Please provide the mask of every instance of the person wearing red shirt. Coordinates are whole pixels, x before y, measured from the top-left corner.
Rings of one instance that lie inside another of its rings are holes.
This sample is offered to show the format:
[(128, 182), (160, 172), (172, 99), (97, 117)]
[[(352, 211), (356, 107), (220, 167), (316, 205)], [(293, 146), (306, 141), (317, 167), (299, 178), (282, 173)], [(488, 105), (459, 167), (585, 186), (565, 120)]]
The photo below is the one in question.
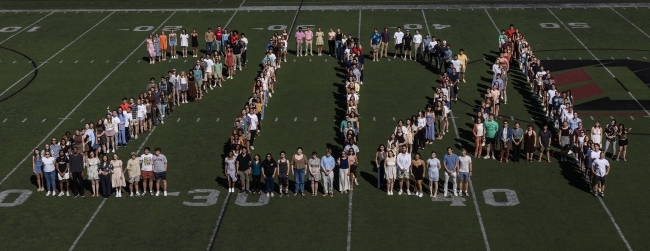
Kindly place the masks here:
[(222, 36), (224, 33), (221, 26), (218, 26), (214, 33), (215, 35), (215, 45), (213, 46), (215, 49), (215, 51), (220, 52), (218, 53), (222, 54)]
[(231, 44), (235, 44), (238, 40), (239, 42), (240, 37), (237, 30), (233, 30), (230, 37), (229, 36), (230, 42)]
[(119, 106), (123, 111), (127, 111), (129, 107), (130, 108), (131, 107), (130, 104), (127, 103), (127, 99), (128, 98), (124, 97), (121, 104)]
[(512, 24), (510, 24), (509, 29), (505, 32), (507, 33), (507, 37), (511, 39), (513, 38), (515, 32), (514, 25)]

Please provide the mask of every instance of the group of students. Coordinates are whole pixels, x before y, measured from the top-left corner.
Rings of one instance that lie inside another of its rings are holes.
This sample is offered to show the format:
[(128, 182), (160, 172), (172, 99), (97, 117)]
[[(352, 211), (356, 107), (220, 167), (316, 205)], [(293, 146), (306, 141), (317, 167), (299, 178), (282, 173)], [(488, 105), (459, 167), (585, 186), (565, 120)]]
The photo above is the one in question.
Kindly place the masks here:
[[(155, 190), (155, 196), (160, 196), (162, 187), (162, 194), (167, 197), (167, 184), (166, 180), (167, 162), (165, 155), (161, 154), (161, 148), (155, 148), (155, 155), (150, 153), (149, 147), (145, 147), (145, 153), (137, 158), (135, 152), (131, 152), (131, 157), (125, 164), (115, 152), (110, 158), (106, 154), (99, 156), (93, 151), (84, 152), (73, 142), (68, 143), (62, 140), (61, 144), (56, 144), (56, 138), (54, 138), (51, 145), (47, 145), (43, 150), (35, 149), (32, 158), (32, 167), (37, 179), (38, 191), (47, 191), (46, 196), (57, 196), (56, 186), (57, 180), (59, 185), (59, 197), (65, 196), (70, 197), (71, 193), (76, 199), (79, 195), (85, 199), (85, 191), (84, 172), (86, 176), (86, 180), (90, 181), (92, 196), (96, 198), (101, 197), (108, 198), (113, 194), (117, 197), (122, 197), (122, 189), (127, 186), (128, 179), (129, 192), (128, 197), (139, 197), (145, 195), (148, 189), (151, 196), (154, 190), (153, 179), (156, 179)], [(141, 195), (139, 187), (142, 178), (143, 193)], [(44, 175), (46, 181), (41, 181)], [(128, 173), (128, 177), (124, 174)]]

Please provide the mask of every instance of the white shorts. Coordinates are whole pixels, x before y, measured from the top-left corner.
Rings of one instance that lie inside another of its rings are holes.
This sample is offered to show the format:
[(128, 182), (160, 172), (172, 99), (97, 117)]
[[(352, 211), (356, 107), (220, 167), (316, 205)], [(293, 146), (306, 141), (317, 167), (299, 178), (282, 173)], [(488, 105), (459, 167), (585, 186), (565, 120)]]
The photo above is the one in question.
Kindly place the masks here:
[(67, 173), (64, 173), (63, 178), (60, 174), (56, 175), (58, 176), (58, 180), (68, 180), (69, 178), (69, 173), (65, 172)]

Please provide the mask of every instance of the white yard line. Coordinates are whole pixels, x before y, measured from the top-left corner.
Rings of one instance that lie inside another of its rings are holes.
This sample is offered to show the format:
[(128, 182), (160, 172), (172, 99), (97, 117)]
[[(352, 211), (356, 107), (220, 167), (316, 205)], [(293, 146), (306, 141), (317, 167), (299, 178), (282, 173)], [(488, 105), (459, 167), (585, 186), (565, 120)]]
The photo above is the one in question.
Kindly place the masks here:
[(7, 92), (12, 88), (19, 83), (24, 79), (29, 76), (35, 71), (41, 67), (47, 62), (62, 52), (67, 48), (85, 35), (96, 27), (113, 14), (116, 12), (114, 11), (108, 15), (90, 28), (83, 33), (78, 37), (69, 43), (64, 47), (46, 60), (41, 64), (36, 67), (26, 74), (21, 78), (1, 93), (0, 92), (0, 96), (4, 95)]
[[(93, 222), (96, 216), (99, 212), (107, 200), (108, 199), (104, 198), (101, 203), (95, 211), (80, 233), (76, 238), (75, 240), (69, 249), (69, 251), (71, 251), (75, 248), (79, 241), (83, 236), (92, 222)], [(157, 127), (154, 127), (144, 140), (136, 152), (136, 155), (140, 152), (146, 143)]]
[[(462, 9), (480, 9), (519, 8), (527, 9), (548, 8), (587, 8), (592, 9), (596, 8), (625, 7), (632, 7), (645, 8), (650, 7), (650, 3), (598, 3), (594, 4), (590, 3), (567, 3), (565, 4), (448, 4), (398, 5), (321, 5), (303, 6), (302, 10), (310, 11), (335, 10), (398, 10), (428, 9), (437, 10)], [(137, 9), (112, 8), (100, 9), (33, 9), (11, 10), (0, 11), (0, 13), (12, 12), (70, 12), (74, 11), (89, 12), (116, 11), (122, 12), (167, 11), (183, 11), (187, 12), (216, 11), (281, 11), (296, 10), (299, 6), (241, 6), (237, 8), (163, 8)]]
[[(72, 109), (70, 111), (42, 140), (34, 147), (30, 148), (33, 149), (37, 148), (40, 146), (47, 140), (51, 137), (49, 136), (54, 133), (63, 123), (67, 119), (86, 101), (95, 90), (119, 68), (123, 64), (117, 64), (117, 66), (103, 78), (100, 82), (96, 84), (94, 88), (90, 90), (84, 98)], [(0, 185), (4, 183), (26, 160), (32, 156), (33, 153), (31, 149), (28, 154), (0, 181)], [(122, 61), (124, 61), (134, 54), (137, 50), (141, 49), (142, 44), (144, 44), (145, 40), (141, 40), (143, 41)], [(157, 30), (161, 28), (164, 23), (170, 18), (177, 12), (174, 12), (158, 26)]]
[(610, 9), (620, 16), (622, 18), (629, 23), (638, 30), (642, 33), (647, 37), (650, 38), (650, 35), (649, 35), (642, 30), (629, 20), (613, 8), (611, 6)]
[(598, 199), (605, 210), (611, 221), (614, 225), (618, 233), (622, 239), (626, 246), (629, 251), (631, 251), (633, 250), (623, 234), (621, 230), (615, 220), (613, 216), (604, 202), (604, 200), (600, 197), (598, 197)]
[(427, 28), (427, 32), (430, 36), (431, 35), (430, 30), (429, 28), (427, 19), (425, 14), (424, 9), (421, 10), (425, 24), (426, 30)]
[[(584, 43), (565, 25), (563, 21), (562, 21), (555, 15), (551, 9), (547, 9), (557, 20), (580, 44), (584, 47), (587, 51), (604, 69), (614, 78), (617, 78), (589, 49), (590, 48), (586, 47)], [(646, 114), (650, 116), (650, 112), (637, 100), (629, 90), (627, 90), (628, 93), (646, 113)]]
[(347, 251), (350, 251), (351, 249), (351, 244), (352, 224), (352, 216), (353, 196), (353, 190), (351, 190), (349, 196), (349, 205), (348, 214), (348, 218), (347, 241)]
[(0, 42), (0, 44), (2, 44), (10, 39), (24, 31), (30, 29), (28, 28), (32, 27), (39, 22), (44, 19), (53, 14), (55, 12), (50, 12), (50, 13), (39, 19), (33, 23), (15, 33), (4, 40)]
[(229, 201), (229, 199), (232, 193), (228, 193), (223, 203), (221, 210), (211, 237), (207, 247), (205, 251), (211, 251), (214, 245), (214, 241), (216, 240), (216, 236), (218, 232), (219, 228), (221, 222), (226, 209)]
[(498, 32), (499, 32), (499, 28), (498, 27), (492, 18), (487, 9), (484, 9), (484, 10), (489, 18), (493, 24), (497, 31)]

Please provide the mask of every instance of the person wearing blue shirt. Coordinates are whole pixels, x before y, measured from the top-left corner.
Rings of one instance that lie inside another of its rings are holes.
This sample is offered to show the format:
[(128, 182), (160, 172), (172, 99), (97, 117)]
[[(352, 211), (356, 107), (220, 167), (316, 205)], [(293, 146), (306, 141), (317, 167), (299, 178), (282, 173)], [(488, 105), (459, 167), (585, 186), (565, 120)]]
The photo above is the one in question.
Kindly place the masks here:
[(379, 45), (381, 40), (381, 36), (379, 33), (377, 28), (374, 28), (374, 32), (372, 33), (370, 38), (371, 40), (372, 56), (373, 62), (374, 62), (378, 61), (378, 57)]
[(509, 127), (508, 126), (508, 122), (509, 121), (505, 120), (503, 122), (503, 126), (498, 130), (497, 135), (498, 138), (501, 145), (500, 159), (499, 162), (505, 161), (507, 164), (509, 161), (509, 147), (511, 140), (512, 142), (513, 134), (513, 129)]
[[(222, 46), (225, 48), (228, 44), (229, 46), (229, 40), (230, 34), (227, 29), (224, 29), (224, 32), (222, 36)], [(225, 57), (225, 49), (224, 50), (223, 48), (222, 53)]]
[(429, 64), (431, 64), (432, 52), (431, 54), (432, 49), (430, 45), (432, 40), (431, 39), (428, 33), (426, 35), (423, 41), (423, 50), (424, 48), (423, 55), (423, 61), (425, 55), (427, 56)]
[(323, 196), (329, 195), (333, 198), (333, 187), (335, 160), (331, 155), (331, 149), (328, 148), (325, 156), (322, 156), (320, 166), (321, 164), (323, 183)]
[(504, 88), (504, 82), (501, 78), (501, 73), (497, 73), (496, 77), (492, 82), (492, 88), (496, 85), (498, 85), (499, 90), (503, 90)]
[(447, 197), (449, 179), (452, 178), (453, 186), (454, 196), (458, 196), (457, 191), (457, 173), (459, 169), (459, 157), (453, 153), (452, 147), (447, 147), (447, 153), (444, 157), (443, 161), (445, 169), (445, 178), (444, 193), (444, 197)]

